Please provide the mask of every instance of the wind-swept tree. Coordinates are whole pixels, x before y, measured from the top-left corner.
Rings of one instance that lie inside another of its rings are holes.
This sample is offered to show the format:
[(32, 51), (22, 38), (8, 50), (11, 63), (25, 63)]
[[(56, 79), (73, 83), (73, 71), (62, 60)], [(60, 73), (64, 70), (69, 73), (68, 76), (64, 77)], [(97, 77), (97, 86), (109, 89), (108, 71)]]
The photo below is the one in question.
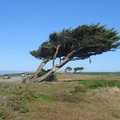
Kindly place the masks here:
[(80, 71), (84, 70), (84, 67), (75, 67), (74, 69), (74, 73), (78, 72), (76, 71)]
[(71, 67), (66, 67), (65, 70), (65, 72), (69, 72), (73, 70), (72, 69)]
[[(35, 58), (42, 60), (41, 64), (40, 65), (37, 70), (33, 79), (34, 82), (39, 82), (43, 81), (49, 76), (65, 65), (67, 63), (71, 61), (86, 59), (93, 55), (101, 54), (108, 51), (114, 50), (120, 46), (120, 41), (119, 43), (120, 37), (117, 32), (117, 31), (113, 29), (109, 29), (105, 27), (107, 26), (102, 26), (99, 24), (94, 24), (90, 25), (83, 25), (76, 27), (78, 28), (70, 29), (65, 29), (60, 32), (55, 32), (51, 34), (50, 35), (48, 41), (42, 43), (38, 49), (30, 52)], [(49, 61), (52, 61), (52, 68), (47, 71), (45, 72), (47, 73), (41, 76), (40, 77), (40, 72)], [(60, 61), (60, 62), (56, 64), (55, 65), (57, 57)]]

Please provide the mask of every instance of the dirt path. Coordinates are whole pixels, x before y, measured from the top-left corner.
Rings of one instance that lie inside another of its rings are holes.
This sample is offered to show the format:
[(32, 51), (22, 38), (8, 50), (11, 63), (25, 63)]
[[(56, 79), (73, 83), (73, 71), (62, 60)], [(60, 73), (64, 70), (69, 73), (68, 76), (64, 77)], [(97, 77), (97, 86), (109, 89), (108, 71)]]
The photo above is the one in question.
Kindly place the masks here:
[(23, 79), (23, 77), (19, 76), (15, 76), (17, 77), (12, 77), (9, 79), (4, 79), (0, 78), (0, 82), (21, 82)]

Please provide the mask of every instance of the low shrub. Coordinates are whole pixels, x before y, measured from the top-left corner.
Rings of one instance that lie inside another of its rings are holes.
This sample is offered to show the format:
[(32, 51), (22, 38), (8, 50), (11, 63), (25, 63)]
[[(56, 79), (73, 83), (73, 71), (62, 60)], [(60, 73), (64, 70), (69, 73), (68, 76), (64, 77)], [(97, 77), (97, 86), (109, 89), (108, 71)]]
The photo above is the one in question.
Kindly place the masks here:
[[(50, 81), (48, 82), (52, 81), (56, 81), (57, 79), (55, 72), (54, 74), (51, 74), (51, 75), (47, 77), (45, 81)], [(45, 74), (47, 74), (45, 73), (49, 71), (41, 70), (40, 74), (39, 75), (39, 76), (43, 76)]]
[(87, 91), (87, 89), (81, 86), (77, 85), (76, 86), (69, 88), (67, 91), (71, 93), (79, 93), (79, 92), (83, 93)]
[(12, 113), (13, 111), (12, 112), (11, 108), (7, 107), (1, 107), (0, 110), (0, 120), (10, 120), (14, 118), (12, 117), (14, 117)]
[(36, 100), (43, 102), (45, 101), (52, 102), (54, 100), (54, 96), (50, 95), (48, 95), (38, 94)]
[(79, 103), (80, 101), (83, 102), (87, 102), (87, 101), (84, 96), (82, 96), (79, 94), (74, 94), (64, 93), (60, 93), (55, 96), (55, 101), (65, 102), (70, 103)]
[(94, 88), (105, 87), (119, 87), (120, 89), (120, 81), (114, 80), (83, 80), (85, 81), (80, 81), (80, 84), (84, 85), (86, 87), (94, 89)]

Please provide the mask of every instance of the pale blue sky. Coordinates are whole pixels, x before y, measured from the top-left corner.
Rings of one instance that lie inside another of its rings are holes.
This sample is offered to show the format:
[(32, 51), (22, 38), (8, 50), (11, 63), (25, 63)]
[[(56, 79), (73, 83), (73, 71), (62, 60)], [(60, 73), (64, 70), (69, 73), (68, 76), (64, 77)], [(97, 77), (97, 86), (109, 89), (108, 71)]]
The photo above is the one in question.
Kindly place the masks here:
[[(0, 70), (13, 70), (33, 71), (37, 68), (41, 61), (34, 58), (29, 54), (29, 51), (37, 49), (42, 42), (48, 39), (49, 34), (54, 31), (61, 31), (63, 28), (76, 27), (79, 25), (96, 23), (100, 22), (102, 24), (107, 24), (109, 28), (114, 27), (120, 34), (120, 0), (0, 0)], [(68, 66), (74, 67), (78, 66), (82, 66), (86, 69), (83, 71), (120, 71), (120, 49), (115, 52), (111, 52), (96, 56), (90, 57), (92, 58), (92, 62), (90, 65), (88, 60), (71, 62), (65, 66)]]

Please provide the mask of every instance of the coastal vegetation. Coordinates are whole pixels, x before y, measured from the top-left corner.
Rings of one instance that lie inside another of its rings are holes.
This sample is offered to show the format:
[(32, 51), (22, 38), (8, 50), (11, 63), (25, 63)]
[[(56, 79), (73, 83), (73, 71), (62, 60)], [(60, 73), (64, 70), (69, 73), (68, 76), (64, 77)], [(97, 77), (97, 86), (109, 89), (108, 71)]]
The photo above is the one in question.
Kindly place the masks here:
[(14, 120), (28, 120), (62, 120), (94, 120), (98, 119), (107, 120), (105, 119), (114, 120), (119, 120), (120, 118), (120, 103), (119, 105), (120, 97), (120, 73), (80, 73), (76, 74), (66, 73), (57, 73), (56, 76), (57, 77), (57, 81), (51, 82), (46, 82), (48, 81), (38, 84), (32, 84), (10, 83), (0, 83), (0, 120)]

